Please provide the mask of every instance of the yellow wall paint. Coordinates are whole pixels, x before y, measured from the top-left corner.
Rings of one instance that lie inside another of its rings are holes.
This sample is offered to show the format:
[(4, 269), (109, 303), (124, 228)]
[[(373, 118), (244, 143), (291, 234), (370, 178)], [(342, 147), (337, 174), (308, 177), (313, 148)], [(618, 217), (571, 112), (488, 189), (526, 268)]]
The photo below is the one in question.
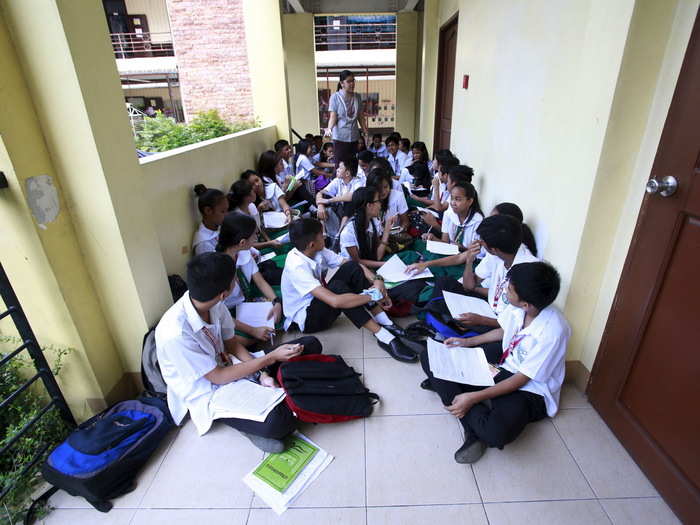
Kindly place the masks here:
[(421, 54), (422, 71), (421, 78), (419, 126), (417, 140), (421, 140), (425, 143), (429, 153), (433, 154), (435, 115), (436, 85), (437, 79), (437, 65), (439, 41), (439, 31), (441, 24), (445, 22), (440, 18), (440, 0), (424, 0), (422, 47)]
[(170, 27), (167, 8), (165, 0), (125, 0), (127, 13), (135, 15), (140, 14), (146, 15), (149, 29), (152, 34), (150, 39), (154, 42), (171, 42)]
[(227, 192), (230, 186), (244, 170), (254, 168), (261, 153), (272, 148), (277, 138), (276, 126), (271, 126), (242, 132), (143, 158), (141, 162), (146, 200), (157, 204), (157, 212), (152, 216), (158, 237), (158, 245), (162, 253), (168, 274), (178, 274), (184, 277), (186, 264), (191, 255), (192, 237), (201, 220), (197, 209), (193, 186), (198, 183)]
[(418, 12), (405, 13), (399, 12), (397, 16), (396, 80), (396, 104), (395, 129), (405, 136), (415, 141), (416, 129), (416, 106), (415, 102), (419, 79), (418, 48), (419, 41), (418, 28)]
[(317, 134), (319, 129), (319, 117), (318, 98), (316, 86), (315, 45), (314, 38), (314, 18), (312, 13), (282, 14), (283, 41), (290, 121), (290, 126), (303, 136), (307, 133)]
[(78, 3), (65, 0), (53, 0), (48, 2), (30, 1), (5, 4), (5, 11), (49, 150), (64, 189), (88, 272), (94, 283), (125, 369), (134, 372), (140, 370), (140, 347), (143, 334), (149, 326), (156, 322), (171, 301), (164, 266), (152, 220), (153, 204), (133, 197), (143, 194), (139, 167), (109, 37), (103, 9), (100, 3)]
[(282, 43), (281, 17), (279, 3), (275, 0), (244, 0), (243, 5), (248, 58), (255, 115), (259, 118), (264, 125), (273, 124), (277, 126), (277, 134), (281, 137), (289, 137), (289, 115), (285, 74), (284, 53)]

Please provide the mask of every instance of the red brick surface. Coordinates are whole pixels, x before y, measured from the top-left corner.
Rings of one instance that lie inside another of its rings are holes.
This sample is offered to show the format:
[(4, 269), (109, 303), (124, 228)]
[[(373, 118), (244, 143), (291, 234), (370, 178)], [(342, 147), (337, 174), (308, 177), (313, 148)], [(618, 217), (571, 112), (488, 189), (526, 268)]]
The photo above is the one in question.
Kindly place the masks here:
[(243, 0), (167, 0), (175, 55), (178, 67), (183, 106), (188, 121), (201, 111), (217, 109), (223, 117), (229, 120), (251, 120), (254, 116), (252, 94), (246, 43), (243, 12)]

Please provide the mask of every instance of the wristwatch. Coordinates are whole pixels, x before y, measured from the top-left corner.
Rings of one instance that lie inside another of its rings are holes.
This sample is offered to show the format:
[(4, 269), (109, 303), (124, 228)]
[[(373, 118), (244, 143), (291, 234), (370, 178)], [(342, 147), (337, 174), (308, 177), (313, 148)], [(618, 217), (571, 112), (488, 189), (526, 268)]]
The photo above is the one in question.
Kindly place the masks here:
[(282, 300), (281, 298), (277, 296), (272, 301), (273, 305), (280, 304), (282, 304)]
[(383, 282), (384, 282), (384, 277), (378, 274), (375, 274), (373, 281), (379, 280)]

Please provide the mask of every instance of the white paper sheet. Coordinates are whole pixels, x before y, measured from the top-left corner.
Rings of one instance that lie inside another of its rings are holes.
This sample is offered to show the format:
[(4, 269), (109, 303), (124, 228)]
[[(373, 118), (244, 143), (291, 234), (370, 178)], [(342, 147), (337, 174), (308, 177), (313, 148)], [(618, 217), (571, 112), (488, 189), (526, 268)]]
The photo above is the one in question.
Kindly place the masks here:
[(447, 306), (453, 318), (457, 319), (461, 313), (473, 313), (481, 315), (485, 317), (496, 319), (497, 315), (485, 300), (473, 297), (458, 294), (446, 291), (442, 291)]
[(238, 418), (262, 422), (273, 408), (283, 401), (285, 394), (284, 389), (265, 387), (246, 379), (242, 379), (223, 385), (216, 390), (209, 403), (209, 408), (213, 419), (224, 418)]
[(269, 319), (267, 318), (274, 305), (270, 302), (264, 301), (266, 302), (245, 302), (236, 306), (236, 320), (240, 321), (254, 327), (266, 326), (274, 329), (274, 317)]
[(275, 252), (268, 252), (270, 253), (261, 256), (258, 262), (259, 263), (260, 263), (264, 262), (273, 258), (277, 255)]
[(284, 493), (280, 493), (252, 474), (258, 465), (255, 466), (243, 479), (244, 483), (252, 490), (280, 516), (311, 484), (332, 461), (334, 457), (328, 453), (315, 443), (305, 436), (297, 431), (294, 435), (317, 447), (318, 451), (312, 459), (287, 489)]
[(432, 272), (427, 268), (422, 272), (418, 274), (409, 274), (405, 272), (407, 267), (397, 255), (393, 255), (389, 260), (385, 262), (377, 272), (380, 275), (388, 282), (403, 282), (408, 280), (429, 278), (433, 277)]
[(263, 219), (265, 227), (270, 228), (281, 228), (287, 225), (287, 217), (285, 213), (281, 212), (263, 212)]
[(476, 386), (493, 386), (494, 382), (491, 371), (482, 348), (449, 347), (428, 338), (427, 346), (431, 372), (435, 377), (449, 381)]
[(428, 240), (427, 243), (427, 250), (434, 254), (449, 255), (455, 255), (459, 253), (458, 245), (438, 241)]
[(440, 216), (440, 214), (435, 210), (430, 209), (426, 208), (419, 207), (415, 208), (420, 212), (423, 213), (427, 213), (431, 214), (437, 218), (441, 217)]

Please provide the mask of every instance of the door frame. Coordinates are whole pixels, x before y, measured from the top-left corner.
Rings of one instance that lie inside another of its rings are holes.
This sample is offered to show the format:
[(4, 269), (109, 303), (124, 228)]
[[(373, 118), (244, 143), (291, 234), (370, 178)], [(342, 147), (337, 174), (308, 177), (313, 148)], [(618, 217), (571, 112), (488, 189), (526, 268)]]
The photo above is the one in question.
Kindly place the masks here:
[[(440, 28), (438, 40), (439, 42), (437, 62), (436, 96), (435, 105), (435, 117), (433, 143), (433, 155), (435, 153), (440, 136), (440, 126), (442, 110), (442, 98), (440, 95), (444, 87), (443, 82), (444, 74), (445, 46), (445, 35), (454, 25), (458, 26), (459, 18), (459, 10), (443, 24)], [(453, 95), (454, 98), (454, 90)]]
[[(648, 323), (653, 313), (663, 282), (663, 276), (670, 262), (668, 253), (662, 260), (651, 261), (658, 277), (648, 290), (647, 300), (637, 306), (632, 319), (629, 307), (622, 298), (639, 286), (631, 272), (638, 257), (644, 255), (649, 233), (643, 229), (648, 223), (649, 207), (657, 205), (659, 196), (647, 196), (642, 203), (626, 258), (587, 387), (587, 392), (591, 403), (623, 445), (681, 519), (687, 519), (700, 505), (700, 493), (695, 485), (685, 476), (630, 412), (621, 407), (620, 397), (633, 367)], [(681, 96), (688, 105), (688, 93), (694, 82), (697, 86), (697, 62), (700, 55), (700, 16), (699, 11), (696, 16), (681, 68), (649, 175), (658, 178), (666, 174), (673, 174), (679, 179), (680, 187), (674, 198), (687, 202), (691, 191), (697, 192), (700, 185), (700, 157), (695, 160), (693, 179), (681, 180), (678, 173), (661, 172), (657, 163), (662, 148), (669, 148), (670, 137), (666, 137), (677, 127), (666, 128), (671, 119), (677, 120), (684, 106), (676, 105)], [(679, 213), (668, 236), (676, 240), (683, 225), (683, 214)], [(635, 331), (634, 335), (620, 331), (622, 326), (629, 326), (629, 332)]]

